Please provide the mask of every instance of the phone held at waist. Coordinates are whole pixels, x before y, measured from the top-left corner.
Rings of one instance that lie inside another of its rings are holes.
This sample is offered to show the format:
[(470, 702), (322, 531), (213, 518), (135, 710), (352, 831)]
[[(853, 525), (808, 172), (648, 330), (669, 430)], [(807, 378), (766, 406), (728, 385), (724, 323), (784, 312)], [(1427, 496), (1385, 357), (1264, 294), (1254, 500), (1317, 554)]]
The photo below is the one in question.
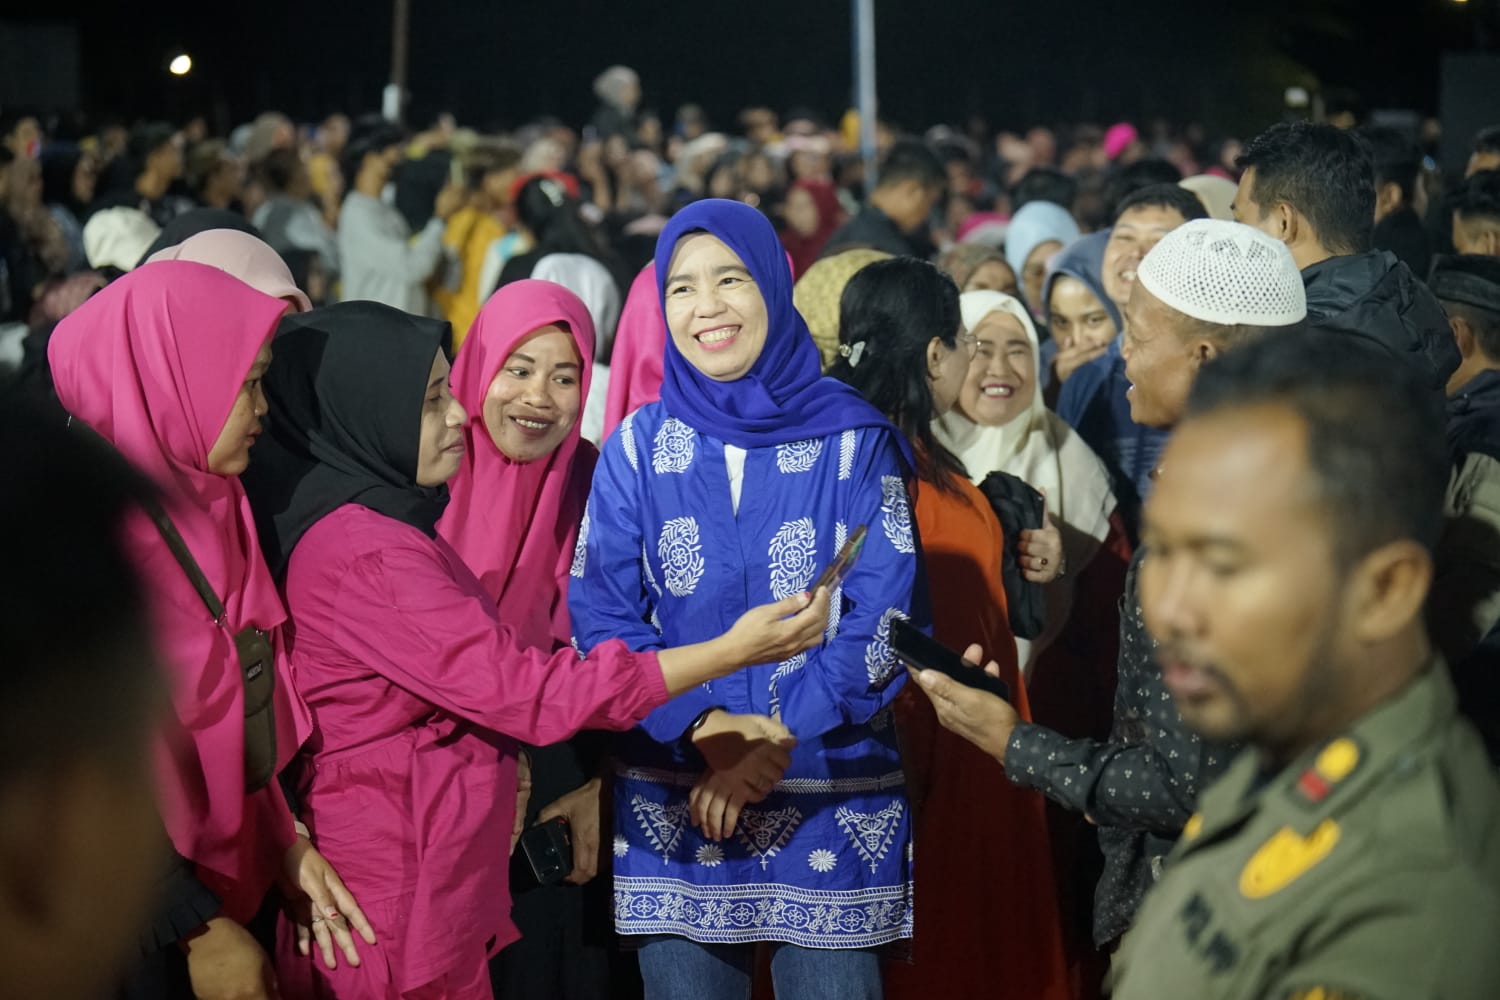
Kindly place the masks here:
[(541, 885), (553, 885), (562, 882), (573, 870), (574, 866), (571, 836), (567, 821), (560, 816), (551, 820), (528, 827), (521, 835), (512, 862), (512, 889), (516, 890)]

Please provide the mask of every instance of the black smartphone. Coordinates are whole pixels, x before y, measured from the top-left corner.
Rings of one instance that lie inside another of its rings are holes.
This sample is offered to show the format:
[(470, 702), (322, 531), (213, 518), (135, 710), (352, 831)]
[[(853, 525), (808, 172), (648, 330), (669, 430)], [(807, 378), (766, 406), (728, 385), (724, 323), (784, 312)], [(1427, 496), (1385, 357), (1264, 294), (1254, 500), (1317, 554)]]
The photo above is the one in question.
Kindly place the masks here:
[[(557, 884), (573, 871), (574, 865), (570, 831), (566, 819), (559, 817), (531, 826), (521, 833), (513, 859), (512, 870), (513, 888)], [(516, 886), (518, 879), (523, 885)]]
[(828, 587), (831, 594), (847, 577), (852, 570), (862, 550), (867, 532), (866, 525), (859, 525), (854, 530), (834, 559), (825, 569), (808, 589), (808, 593), (813, 594), (821, 587)]
[(915, 668), (935, 670), (967, 686), (988, 692), (1008, 701), (1011, 697), (1010, 689), (1004, 681), (988, 674), (981, 668), (967, 665), (959, 654), (926, 635), (907, 621), (898, 618), (891, 623), (890, 640), (892, 649), (903, 662)]

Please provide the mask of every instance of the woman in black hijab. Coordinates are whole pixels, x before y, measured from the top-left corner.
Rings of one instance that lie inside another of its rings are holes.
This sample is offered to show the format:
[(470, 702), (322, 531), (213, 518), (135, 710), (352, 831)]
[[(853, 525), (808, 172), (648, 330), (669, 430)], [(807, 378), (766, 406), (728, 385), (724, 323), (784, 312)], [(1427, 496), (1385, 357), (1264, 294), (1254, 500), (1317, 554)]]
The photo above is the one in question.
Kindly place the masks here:
[(522, 647), (473, 573), (434, 528), (447, 500), (446, 482), (459, 468), (469, 418), (448, 389), (447, 324), (362, 300), (286, 318), (272, 347), (277, 357), (264, 384), (271, 411), (270, 432), (245, 478), (268, 563), (282, 581), (293, 634), (291, 653), (299, 693), (314, 716), (314, 732), (291, 770), (311, 838), (362, 904), (378, 940), (374, 958), (332, 970), (297, 953), (289, 923), (278, 929), (278, 972), (287, 996), (382, 997), (428, 987), (463, 996), (487, 990), (486, 956), (519, 936), (509, 918), (508, 859), (518, 834), (530, 780), (518, 766), (518, 740), (548, 745), (586, 728), (625, 730), (674, 695), (753, 663), (777, 662), (820, 642), (827, 619), (827, 593), (810, 603), (804, 594), (748, 611), (724, 636), (693, 646), (632, 654), (621, 641), (605, 642), (584, 659), (567, 647), (553, 656)]

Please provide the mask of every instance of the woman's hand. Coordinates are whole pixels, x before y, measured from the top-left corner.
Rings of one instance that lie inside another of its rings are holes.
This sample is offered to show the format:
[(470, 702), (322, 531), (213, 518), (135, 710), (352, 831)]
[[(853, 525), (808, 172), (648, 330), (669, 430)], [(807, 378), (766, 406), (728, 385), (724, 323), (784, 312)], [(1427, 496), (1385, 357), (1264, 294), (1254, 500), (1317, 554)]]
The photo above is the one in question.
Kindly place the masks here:
[(243, 926), (223, 916), (211, 919), (201, 928), (183, 939), (181, 946), (186, 953), (189, 976), (193, 994), (200, 1000), (278, 1000), (280, 995), (271, 961), (252, 935)]
[(538, 821), (544, 823), (559, 816), (565, 819), (568, 824), (573, 846), (574, 869), (564, 880), (575, 885), (585, 884), (597, 875), (599, 866), (600, 842), (602, 779), (596, 778), (561, 797), (540, 812)]
[(790, 747), (796, 742), (788, 736), (787, 742), (760, 740), (741, 756), (737, 764), (726, 770), (709, 769), (691, 791), (689, 800), (692, 821), (702, 832), (706, 839), (717, 841), (731, 836), (737, 824), (740, 812), (745, 804), (762, 801), (770, 792), (790, 764)]
[(672, 697), (708, 681), (727, 676), (746, 666), (782, 661), (821, 642), (827, 625), (829, 600), (828, 588), (823, 587), (814, 595), (794, 594), (777, 602), (753, 608), (743, 614), (727, 632), (711, 640), (662, 650), (657, 655), (667, 693)]
[(1062, 575), (1066, 569), (1061, 533), (1051, 520), (1049, 512), (1045, 511), (1042, 528), (1020, 532), (1018, 550), (1018, 562), (1026, 579), (1032, 583), (1047, 584)]
[(310, 940), (316, 938), (325, 966), (332, 971), (337, 967), (334, 949), (335, 941), (351, 966), (358, 966), (360, 962), (351, 927), (371, 946), (377, 943), (374, 932), (356, 901), (331, 865), (314, 847), (307, 837), (300, 834), (285, 855), (281, 883), (289, 914), (294, 922), (299, 952), (305, 956), (310, 954)]
[(756, 664), (780, 662), (821, 642), (828, 623), (829, 590), (823, 586), (815, 595), (795, 594), (777, 602), (752, 608), (744, 613), (723, 637), (733, 651), (732, 656), (733, 669)]
[(1077, 369), (1105, 354), (1109, 344), (1097, 345), (1081, 338), (1078, 342), (1060, 347), (1054, 361), (1054, 367), (1059, 383), (1066, 382)]
[(513, 853), (526, 826), (526, 820), (532, 783), (530, 754), (521, 749), (517, 756), (516, 801), (512, 835), (510, 843), (510, 853)]
[(745, 757), (762, 744), (776, 744), (783, 749), (779, 755), (772, 758), (779, 768), (771, 779), (773, 784), (790, 763), (790, 749), (796, 745), (796, 741), (789, 729), (779, 721), (763, 715), (730, 713), (721, 709), (714, 709), (692, 735), (693, 744), (703, 756), (711, 770), (728, 772), (737, 768)]

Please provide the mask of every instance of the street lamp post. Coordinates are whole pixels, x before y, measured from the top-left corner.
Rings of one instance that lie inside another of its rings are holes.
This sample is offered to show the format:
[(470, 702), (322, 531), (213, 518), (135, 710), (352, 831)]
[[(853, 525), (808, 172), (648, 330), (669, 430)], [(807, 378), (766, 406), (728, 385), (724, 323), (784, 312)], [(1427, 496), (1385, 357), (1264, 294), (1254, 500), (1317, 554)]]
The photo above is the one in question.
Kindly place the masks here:
[(394, 0), (393, 11), (391, 79), (384, 91), (382, 105), (383, 116), (388, 120), (399, 125), (402, 121), (407, 87), (408, 65), (408, 39), (410, 0)]
[(876, 133), (877, 127), (876, 50), (874, 0), (852, 0), (853, 40), (857, 111), (860, 124), (860, 149), (864, 167), (864, 184), (866, 192), (872, 191), (877, 179)]

